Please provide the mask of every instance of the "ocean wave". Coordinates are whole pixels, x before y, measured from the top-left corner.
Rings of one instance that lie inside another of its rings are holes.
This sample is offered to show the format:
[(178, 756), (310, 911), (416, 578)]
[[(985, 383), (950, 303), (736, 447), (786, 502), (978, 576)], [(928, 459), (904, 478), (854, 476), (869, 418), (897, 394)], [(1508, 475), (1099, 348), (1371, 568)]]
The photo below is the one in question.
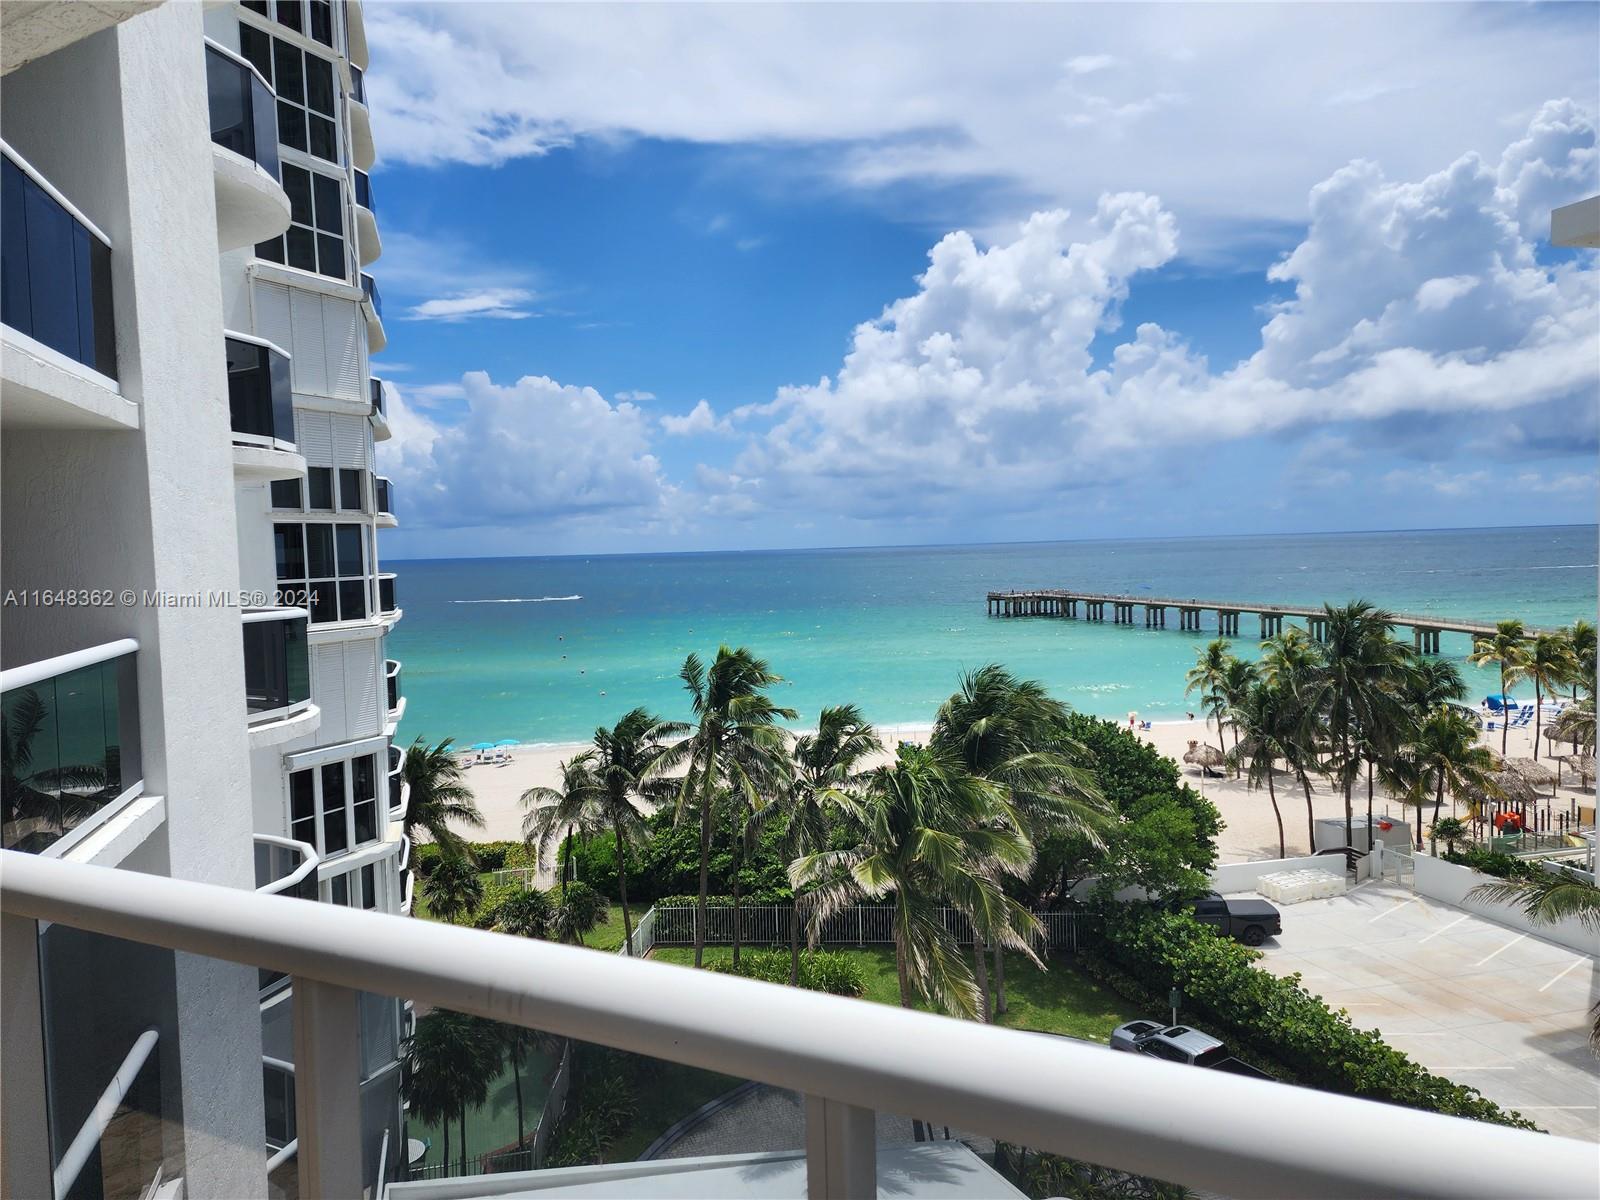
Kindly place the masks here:
[(510, 604), (578, 601), (584, 598), (580, 595), (570, 595), (566, 596), (548, 596), (528, 598), (456, 599), (449, 602), (456, 604)]

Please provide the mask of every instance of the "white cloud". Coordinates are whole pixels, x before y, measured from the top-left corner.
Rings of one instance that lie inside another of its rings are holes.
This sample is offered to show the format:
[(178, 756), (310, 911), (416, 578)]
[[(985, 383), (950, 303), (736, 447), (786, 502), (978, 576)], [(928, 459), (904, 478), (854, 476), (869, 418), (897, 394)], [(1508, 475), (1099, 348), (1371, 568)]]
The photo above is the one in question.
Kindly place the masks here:
[(674, 493), (649, 447), (649, 419), (637, 406), (626, 402), (610, 404), (595, 389), (565, 385), (543, 376), (527, 376), (510, 385), (495, 384), (486, 372), (470, 372), (461, 378), (464, 411), (451, 423), (428, 416), (407, 403), (405, 389), (387, 385), (390, 440), (378, 444), (379, 460), (407, 499), (407, 523), (441, 527), (492, 526), (523, 528), (538, 522), (558, 524), (624, 517), (638, 526), (664, 519)]
[[(455, 161), (491, 165), (588, 138), (609, 142), (638, 137), (734, 146), (807, 147), (804, 161), (836, 185), (870, 190), (909, 180), (998, 183), (965, 194), (953, 219), (992, 236), (1034, 206), (1092, 213), (1099, 191), (1136, 188), (1157, 194), (1183, 220), (1188, 255), (1271, 225), (1303, 221), (1306, 188), (1357, 155), (1383, 162), (1397, 178), (1420, 178), (1446, 149), (1498, 150), (1510, 113), (1525, 121), (1548, 95), (1593, 95), (1597, 14), (1592, 5), (1464, 9), (1448, 5), (1283, 5), (857, 6), (843, 22), (836, 7), (799, 5), (675, 6), (456, 4), (426, 7), (373, 4), (367, 18), (375, 66), (368, 78), (379, 147), (390, 158), (422, 164)], [(1555, 189), (1570, 181), (1570, 163), (1546, 181)], [(1092, 79), (1097, 94), (1087, 101), (1075, 91)], [(1118, 135), (1135, 120), (1138, 137)]]
[[(1009, 240), (983, 249), (967, 232), (949, 234), (934, 247), (915, 294), (890, 304), (878, 319), (858, 326), (838, 374), (733, 413), (740, 421), (767, 423), (733, 466), (746, 499), (754, 488), (770, 508), (803, 503), (846, 513), (891, 514), (1036, 503), (1057, 489), (1098, 486), (1146, 473), (1205, 444), (1345, 423), (1371, 428), (1426, 422), (1434, 452), (1445, 455), (1462, 438), (1461, 417), (1481, 413), (1502, 421), (1550, 405), (1575, 437), (1594, 425), (1593, 401), (1600, 372), (1600, 290), (1594, 272), (1537, 262), (1517, 190), (1497, 184), (1506, 169), (1469, 154), (1415, 182), (1396, 182), (1370, 161), (1352, 162), (1312, 189), (1307, 236), (1268, 273), (1296, 294), (1270, 314), (1259, 350), (1239, 365), (1216, 371), (1174, 331), (1143, 323), (1096, 368), (1090, 347), (1097, 334), (1117, 326), (1119, 306), (1139, 272), (1158, 270), (1178, 253), (1177, 221), (1153, 196), (1105, 196), (1081, 239), (1064, 211), (1038, 212)], [(1563, 139), (1545, 135), (1543, 154), (1570, 163), (1594, 142), (1593, 125), (1569, 112)], [(1506, 157), (1520, 156), (1519, 179), (1544, 177), (1518, 140)], [(1312, 481), (1328, 487), (1360, 464), (1339, 461)], [(1546, 130), (1548, 108), (1533, 123)]]
[(526, 319), (537, 315), (524, 306), (535, 297), (533, 292), (519, 288), (490, 288), (476, 291), (464, 292), (425, 301), (409, 308), (405, 319), (416, 320), (432, 320), (452, 323), (478, 319)]
[(614, 393), (615, 400), (637, 403), (649, 401), (656, 399), (656, 395), (652, 392), (641, 390), (626, 390)]
[(713, 434), (726, 435), (733, 433), (732, 426), (726, 418), (718, 419), (712, 406), (703, 397), (687, 415), (663, 415), (658, 419), (662, 430), (670, 436), (692, 436)]

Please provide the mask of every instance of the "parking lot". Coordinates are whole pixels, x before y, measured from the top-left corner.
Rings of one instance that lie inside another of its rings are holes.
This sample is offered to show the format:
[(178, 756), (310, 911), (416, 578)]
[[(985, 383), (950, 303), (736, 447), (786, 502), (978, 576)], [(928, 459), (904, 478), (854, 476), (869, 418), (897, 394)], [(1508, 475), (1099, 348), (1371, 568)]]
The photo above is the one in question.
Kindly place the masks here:
[(1367, 882), (1343, 896), (1282, 906), (1283, 934), (1263, 945), (1263, 966), (1279, 975), (1300, 972), (1304, 986), (1334, 1007), (1345, 1007), (1354, 1023), (1380, 1031), (1386, 1040), (1432, 1071), (1473, 1087), (1503, 1106), (1512, 1107), (1552, 1133), (1600, 1141), (1600, 1065), (1588, 1045), (1592, 1006), (1600, 996), (1596, 959), (1387, 884)]

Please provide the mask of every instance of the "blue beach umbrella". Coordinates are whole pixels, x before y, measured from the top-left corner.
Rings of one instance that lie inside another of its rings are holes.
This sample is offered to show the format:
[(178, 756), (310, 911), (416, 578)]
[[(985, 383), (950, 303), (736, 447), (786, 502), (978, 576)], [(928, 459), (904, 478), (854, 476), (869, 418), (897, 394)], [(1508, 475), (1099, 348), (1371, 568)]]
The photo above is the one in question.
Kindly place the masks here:
[(471, 748), (476, 750), (489, 749), (494, 748), (494, 743), (486, 741), (482, 741), (477, 743), (472, 744)]

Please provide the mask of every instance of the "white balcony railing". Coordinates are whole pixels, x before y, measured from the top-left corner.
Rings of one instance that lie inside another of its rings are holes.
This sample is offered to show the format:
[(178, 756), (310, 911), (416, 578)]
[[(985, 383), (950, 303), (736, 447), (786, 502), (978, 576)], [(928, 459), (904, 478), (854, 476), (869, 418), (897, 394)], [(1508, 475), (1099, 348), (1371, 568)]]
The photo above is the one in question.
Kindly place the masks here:
[[(579, 948), (320, 904), (292, 904), (248, 891), (2, 852), (0, 907), (9, 916), (45, 920), (186, 952), (285, 971), (293, 976), (299, 1195), (360, 1195), (359, 1114), (358, 991), (375, 992), (793, 1089), (806, 1095), (808, 1195), (858, 1196), (875, 1192), (874, 1110), (929, 1115), (975, 1133), (1239, 1198), (1369, 1196), (1567, 1198), (1600, 1194), (1600, 1158), (1593, 1145), (1301, 1088), (1163, 1064), (1089, 1045)], [(2, 1139), (43, 1137), (43, 1116), (7, 1106)], [(36, 1027), (11, 993), (6, 1014), (21, 1030)], [(1402, 1157), (1372, 1152), (1375, 1146), (1405, 1146)]]

